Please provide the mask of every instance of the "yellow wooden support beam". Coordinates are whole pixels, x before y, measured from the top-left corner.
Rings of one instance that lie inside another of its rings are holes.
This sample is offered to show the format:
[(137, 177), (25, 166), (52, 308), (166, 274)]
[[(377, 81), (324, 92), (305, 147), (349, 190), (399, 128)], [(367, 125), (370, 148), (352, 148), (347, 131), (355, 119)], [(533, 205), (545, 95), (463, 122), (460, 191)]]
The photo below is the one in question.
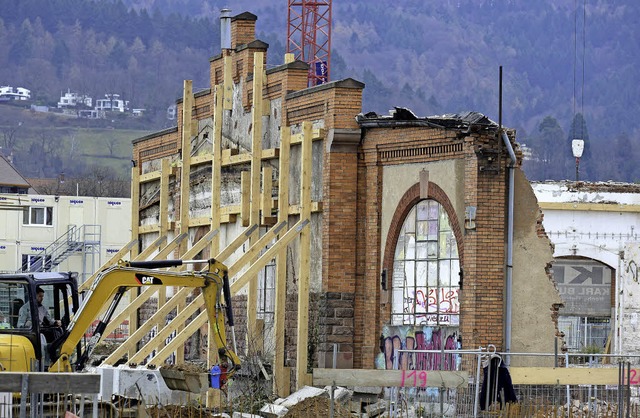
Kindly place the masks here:
[(169, 159), (164, 157), (161, 161), (160, 193), (160, 217), (159, 221), (161, 234), (167, 234), (169, 227), (168, 211), (169, 197), (169, 185), (171, 168)]
[(510, 373), (513, 384), (528, 385), (579, 385), (583, 384), (596, 385), (617, 385), (619, 377), (618, 375), (619, 371), (618, 367), (612, 368), (564, 368), (542, 367), (510, 367)]
[(313, 370), (312, 378), (314, 386), (325, 386), (329, 385), (348, 386), (370, 386), (422, 388), (429, 387), (450, 388), (464, 388), (468, 387), (469, 375), (467, 371), (447, 371), (429, 370), (425, 371), (405, 370), (338, 369), (318, 368)]
[[(171, 334), (191, 316), (199, 310), (205, 302), (201, 293), (185, 307), (177, 316), (172, 319), (170, 323), (160, 329), (153, 338), (158, 341), (164, 341), (171, 336)], [(167, 316), (173, 308), (185, 299), (193, 289), (186, 288), (182, 288), (177, 295), (170, 299), (165, 306), (171, 306), (171, 309), (162, 309), (163, 316)], [(149, 341), (128, 361), (138, 363), (143, 360), (155, 350), (158, 346)], [(146, 333), (139, 335), (140, 339), (154, 327), (149, 326)]]
[(206, 153), (195, 156), (194, 155), (191, 159), (191, 165), (192, 167), (206, 163), (210, 163), (213, 159), (213, 155), (210, 153)]
[(141, 235), (151, 233), (155, 233), (160, 232), (161, 228), (160, 224), (151, 224), (147, 225), (143, 225), (139, 227), (138, 234)]
[(273, 225), (276, 220), (272, 215), (273, 203), (272, 193), (273, 187), (273, 182), (272, 178), (273, 170), (271, 166), (266, 166), (263, 168), (262, 179), (262, 191), (261, 208), (262, 212), (261, 221), (261, 225)]
[[(141, 292), (134, 300), (130, 301), (123, 311), (112, 319), (106, 327), (102, 337), (103, 339), (110, 334), (126, 319), (140, 307), (154, 294), (155, 290), (149, 287), (141, 291)], [(158, 260), (165, 259), (168, 254), (174, 251), (181, 242), (186, 238), (186, 234), (181, 234), (177, 236), (158, 253), (153, 258), (153, 260)], [(147, 256), (136, 258), (135, 261), (146, 260)], [(130, 336), (135, 333), (136, 330), (130, 330)]]
[[(147, 320), (133, 333), (114, 350), (103, 362), (103, 364), (112, 365), (120, 359), (129, 350), (136, 347), (139, 342), (158, 324), (157, 321)], [(180, 300), (184, 300), (193, 289), (187, 288), (182, 288), (168, 301), (153, 314), (159, 318), (164, 318), (174, 309)], [(143, 293), (147, 296), (144, 300), (140, 299), (140, 306), (151, 296), (155, 293), (156, 289), (152, 287), (151, 286), (144, 289)], [(134, 361), (139, 355), (141, 351), (133, 355), (130, 361)], [(144, 346), (155, 346), (151, 341)], [(115, 323), (113, 320), (110, 324)], [(162, 290), (159, 287), (157, 290)]]
[[(316, 129), (312, 129), (311, 134), (312, 141), (315, 141), (324, 139), (325, 134), (325, 130), (321, 128), (314, 128)], [(291, 138), (291, 145), (301, 144), (303, 140), (304, 135), (304, 131), (290, 136), (292, 137)]]
[[(275, 285), (274, 318), (275, 353), (273, 369), (274, 369), (273, 390), (279, 397), (287, 397), (290, 393), (289, 378), (288, 373), (284, 365), (285, 359), (285, 340), (284, 342), (285, 328), (286, 293), (286, 245), (276, 254), (276, 281)], [(278, 188), (278, 222), (287, 222), (289, 210), (289, 181), (290, 147), (290, 127), (281, 126), (281, 131)]]
[(155, 181), (161, 178), (161, 171), (152, 171), (154, 172), (149, 172), (139, 176), (139, 183), (145, 183)]
[[(313, 213), (318, 212), (322, 212), (322, 202), (311, 202), (311, 212)], [(301, 213), (301, 206), (299, 205), (290, 205), (289, 208), (289, 215), (297, 215)]]
[[(231, 155), (231, 151), (236, 152), (238, 150), (233, 150), (225, 149), (222, 153), (222, 166), (225, 167), (243, 164), (247, 164), (251, 162), (252, 158), (252, 153), (232, 154)], [(269, 160), (278, 158), (279, 154), (279, 149), (275, 148), (269, 149), (263, 149), (260, 154), (262, 160)]]
[[(184, 80), (183, 96), (182, 127), (182, 148), (181, 152), (182, 160), (182, 165), (180, 183), (180, 233), (188, 233), (189, 223), (190, 179), (191, 138), (191, 129), (192, 115), (194, 100), (192, 86), (192, 80)], [(181, 245), (180, 253), (184, 253), (186, 249), (186, 245)]]
[[(231, 266), (228, 266), (228, 276), (231, 278), (241, 271), (243, 267), (251, 262), (257, 257), (264, 248), (266, 246), (272, 241), (276, 239), (279, 233), (286, 228), (287, 224), (286, 222), (284, 223), (280, 223), (275, 226), (264, 233), (264, 235), (255, 241), (250, 246), (246, 252), (239, 257)], [(254, 229), (254, 235), (258, 230), (259, 229)], [(253, 233), (249, 238), (250, 244)]]
[[(283, 235), (252, 264), (239, 278), (235, 280), (231, 286), (231, 291), (232, 295), (238, 293), (249, 281), (255, 274), (258, 271), (271, 261), (276, 254), (286, 246), (305, 229), (310, 221), (304, 220), (297, 223)], [(236, 275), (242, 268), (247, 263), (242, 256), (240, 260), (232, 265), (229, 269), (230, 277), (232, 272)], [(255, 246), (257, 249), (260, 245), (260, 241)], [(279, 228), (277, 226), (271, 229)]]
[(575, 202), (538, 202), (539, 205), (542, 210), (552, 210), (575, 211), (613, 212), (636, 213), (640, 213), (640, 205), (634, 204), (601, 203)]
[(250, 173), (244, 170), (241, 174), (241, 207), (240, 216), (242, 220), (242, 226), (248, 226), (250, 223), (250, 177)]
[[(262, 130), (263, 102), (264, 60), (264, 52), (254, 52), (253, 57), (253, 78), (252, 85), (253, 89), (252, 102), (251, 160), (250, 223), (253, 224), (260, 223), (261, 189), (261, 180)], [(258, 284), (257, 280), (250, 280), (247, 295), (247, 337), (248, 341), (247, 346), (249, 349), (254, 348), (256, 335), (256, 329)], [(250, 238), (250, 245), (252, 245), (259, 239), (259, 233), (257, 230)], [(261, 350), (262, 346), (257, 348)]]
[[(311, 230), (308, 228), (301, 231), (300, 238), (300, 247), (298, 291), (297, 351), (296, 360), (296, 387), (299, 389), (308, 384), (307, 379), (308, 344), (309, 300), (310, 260)], [(312, 167), (312, 124), (306, 121), (302, 123), (303, 136), (301, 156), (300, 220), (310, 221), (311, 213), (311, 189)]]
[[(140, 170), (138, 166), (133, 166), (131, 173), (132, 178), (131, 187), (131, 240), (139, 240), (139, 224), (140, 220), (139, 215), (140, 193)], [(131, 249), (131, 256), (134, 257), (138, 254), (138, 248), (136, 247)]]
[[(186, 338), (179, 338), (180, 335), (189, 336), (193, 335), (197, 330), (207, 322), (208, 316), (206, 311), (202, 311), (199, 315), (180, 331), (176, 337), (174, 338), (151, 359), (148, 363), (148, 365), (159, 367), (163, 364), (166, 359), (183, 344)], [(167, 326), (171, 326), (170, 322)]]
[(233, 110), (233, 86), (234, 84), (232, 74), (232, 58), (229, 54), (223, 58), (223, 75), (224, 97), (224, 110)]

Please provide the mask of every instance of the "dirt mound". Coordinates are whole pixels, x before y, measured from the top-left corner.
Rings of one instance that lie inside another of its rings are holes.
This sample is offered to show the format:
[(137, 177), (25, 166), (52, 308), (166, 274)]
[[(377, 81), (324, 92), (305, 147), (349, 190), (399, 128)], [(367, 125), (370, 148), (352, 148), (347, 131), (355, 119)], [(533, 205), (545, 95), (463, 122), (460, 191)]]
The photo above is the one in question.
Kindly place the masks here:
[[(290, 418), (305, 418), (330, 417), (331, 400), (329, 398), (321, 397), (312, 397), (314, 398), (309, 398), (289, 408), (289, 412), (283, 417)], [(334, 417), (339, 418), (350, 418), (354, 416), (346, 407), (336, 402), (334, 405)]]

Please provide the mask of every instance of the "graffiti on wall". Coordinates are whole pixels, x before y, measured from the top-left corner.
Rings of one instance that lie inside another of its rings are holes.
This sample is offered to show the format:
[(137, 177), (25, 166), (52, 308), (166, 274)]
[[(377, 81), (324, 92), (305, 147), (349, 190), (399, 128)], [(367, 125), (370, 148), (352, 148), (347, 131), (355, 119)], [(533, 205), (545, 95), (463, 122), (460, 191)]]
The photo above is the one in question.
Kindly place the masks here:
[(376, 368), (380, 369), (425, 370), (457, 370), (459, 356), (455, 354), (427, 353), (405, 353), (400, 350), (455, 350), (461, 347), (458, 329), (451, 327), (439, 327), (403, 325), (399, 326), (384, 326), (380, 341), (380, 352), (376, 359)]

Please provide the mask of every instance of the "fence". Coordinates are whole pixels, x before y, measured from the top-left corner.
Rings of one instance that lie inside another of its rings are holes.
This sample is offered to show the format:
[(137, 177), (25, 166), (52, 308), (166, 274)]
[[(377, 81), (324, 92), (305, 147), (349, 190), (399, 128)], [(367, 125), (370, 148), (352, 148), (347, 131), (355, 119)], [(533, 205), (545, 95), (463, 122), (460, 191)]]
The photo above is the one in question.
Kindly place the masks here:
[[(384, 408), (388, 417), (477, 417), (488, 416), (521, 417), (640, 417), (640, 366), (640, 356), (625, 356), (594, 354), (563, 354), (499, 353), (484, 349), (475, 351), (461, 350), (398, 350), (394, 359), (394, 370), (361, 370), (315, 369), (313, 375), (313, 385), (366, 386), (380, 386), (384, 388), (384, 399), (378, 401)], [(506, 367), (507, 363), (525, 365), (529, 367)]]
[(48, 373), (44, 372), (24, 373), (2, 372), (0, 382), (0, 418), (23, 417), (63, 417), (68, 412), (81, 417), (91, 417), (96, 418), (108, 416), (104, 411), (99, 415), (98, 395), (100, 388), (100, 375), (96, 374), (74, 373)]

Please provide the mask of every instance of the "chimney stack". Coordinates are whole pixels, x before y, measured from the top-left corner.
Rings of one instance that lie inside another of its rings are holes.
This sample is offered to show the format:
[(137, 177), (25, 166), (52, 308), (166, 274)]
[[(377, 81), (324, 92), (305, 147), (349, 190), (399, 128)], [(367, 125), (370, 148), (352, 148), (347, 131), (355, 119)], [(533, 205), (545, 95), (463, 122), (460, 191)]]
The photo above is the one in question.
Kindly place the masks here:
[(222, 50), (231, 48), (231, 9), (223, 8), (221, 11), (220, 19), (221, 35), (221, 48)]

